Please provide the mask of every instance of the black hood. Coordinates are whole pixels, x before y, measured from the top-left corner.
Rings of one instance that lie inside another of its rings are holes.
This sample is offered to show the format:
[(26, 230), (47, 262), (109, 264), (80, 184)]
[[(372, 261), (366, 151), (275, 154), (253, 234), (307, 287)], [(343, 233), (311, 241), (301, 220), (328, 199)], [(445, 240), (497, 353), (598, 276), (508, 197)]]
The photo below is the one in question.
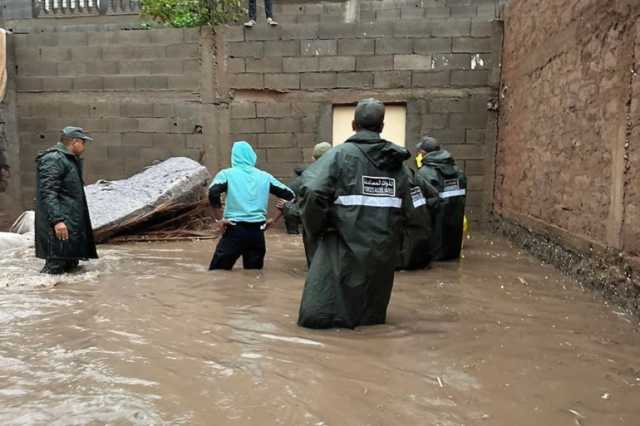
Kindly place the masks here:
[(443, 175), (447, 176), (451, 176), (458, 173), (458, 169), (456, 167), (455, 161), (449, 152), (445, 150), (439, 150), (427, 154), (423, 161), (423, 165), (424, 165), (438, 169)]
[(380, 138), (380, 134), (372, 131), (362, 130), (351, 137), (345, 142), (355, 144), (363, 153), (378, 169), (382, 170), (395, 171), (402, 167), (403, 163), (412, 156), (410, 152), (404, 148)]

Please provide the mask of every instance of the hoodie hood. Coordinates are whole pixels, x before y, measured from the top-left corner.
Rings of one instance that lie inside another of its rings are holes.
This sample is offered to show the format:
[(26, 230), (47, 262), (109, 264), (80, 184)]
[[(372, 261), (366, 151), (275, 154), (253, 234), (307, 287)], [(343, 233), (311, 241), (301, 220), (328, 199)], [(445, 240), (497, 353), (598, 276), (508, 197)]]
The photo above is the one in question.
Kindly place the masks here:
[(411, 157), (410, 152), (404, 148), (380, 138), (380, 134), (375, 132), (365, 130), (357, 133), (348, 139), (346, 142), (355, 144), (378, 169), (391, 171), (395, 171), (402, 167), (404, 162)]
[(231, 159), (232, 167), (249, 168), (255, 167), (257, 159), (257, 156), (250, 144), (244, 141), (234, 142), (232, 149)]
[(455, 162), (451, 155), (448, 151), (444, 150), (438, 150), (440, 151), (429, 152), (424, 158), (423, 162), (427, 164), (431, 164), (435, 165), (440, 164), (455, 165)]
[(424, 158), (423, 163), (425, 165), (437, 169), (445, 176), (452, 176), (458, 174), (458, 170), (455, 164), (455, 161), (449, 152), (445, 150), (441, 150), (439, 151), (435, 151), (430, 153)]

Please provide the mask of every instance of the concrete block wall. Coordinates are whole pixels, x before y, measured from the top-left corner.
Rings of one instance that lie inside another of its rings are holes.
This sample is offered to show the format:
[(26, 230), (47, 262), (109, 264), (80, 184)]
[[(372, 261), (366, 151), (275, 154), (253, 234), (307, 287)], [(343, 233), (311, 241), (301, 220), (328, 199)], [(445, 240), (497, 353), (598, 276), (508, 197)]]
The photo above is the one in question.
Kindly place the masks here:
[(495, 209), (504, 218), (560, 240), (563, 244), (587, 253), (598, 248), (613, 248), (640, 259), (640, 195), (638, 188), (640, 157), (638, 150), (640, 114), (639, 56), (640, 48), (640, 3), (630, 1), (617, 4), (599, 4), (577, 0), (563, 2), (555, 0), (513, 0), (507, 5), (503, 65), (503, 89), (497, 157)]
[[(273, 7), (273, 12), (277, 22), (288, 23), (349, 22), (371, 22), (404, 19), (424, 19), (458, 17), (479, 17), (487, 19), (495, 18), (498, 13), (499, 0), (342, 0), (315, 2), (310, 2), (302, 0), (286, 1), (275, 0)], [(264, 21), (265, 17), (263, 4), (258, 4), (258, 22)]]
[[(213, 172), (229, 165), (230, 143), (241, 138), (250, 141), (258, 151), (259, 165), (285, 181), (290, 178), (295, 167), (309, 161), (314, 143), (332, 138), (332, 105), (351, 104), (371, 95), (387, 102), (407, 105), (407, 147), (413, 147), (422, 133), (434, 135), (453, 153), (470, 178), (469, 209), (473, 221), (481, 220), (486, 216), (493, 173), (492, 155), (496, 130), (495, 114), (486, 110), (487, 101), (497, 96), (501, 27), (490, 19), (475, 16), (470, 18), (448, 16), (430, 19), (402, 19), (347, 23), (334, 20), (283, 24), (275, 29), (261, 24), (250, 30), (238, 26), (217, 28), (215, 32), (192, 29), (121, 30), (114, 22), (74, 24), (50, 21), (40, 26), (34, 21), (19, 27), (30, 33), (15, 35), (17, 135), (20, 147), (22, 207), (31, 208), (35, 182), (33, 161), (38, 152), (56, 142), (61, 128), (67, 125), (83, 126), (97, 137), (86, 156), (85, 171), (87, 184), (99, 179), (119, 179), (130, 175), (155, 161), (181, 154), (203, 162)], [(305, 3), (302, 10), (316, 16), (330, 16), (339, 9), (323, 3)], [(454, 0), (443, 2), (448, 7), (454, 7)]]
[(61, 128), (68, 125), (77, 125), (85, 128), (95, 136), (96, 142), (90, 146), (86, 158), (86, 180), (88, 184), (98, 179), (116, 179), (128, 176), (157, 160), (165, 159), (172, 155), (183, 155), (199, 160), (202, 156), (204, 122), (199, 101), (201, 84), (201, 50), (199, 29), (161, 29), (163, 30), (48, 32), (15, 35), (16, 80), (18, 129), (21, 148), (21, 180), (25, 208), (31, 206), (35, 181), (33, 162), (38, 152), (56, 142)]
[(487, 110), (488, 101), (497, 96), (498, 64), (501, 30), (499, 25), (480, 18), (444, 18), (427, 20), (405, 20), (351, 24), (332, 22), (309, 24), (290, 24), (275, 28), (260, 26), (251, 29), (229, 28), (221, 36), (225, 58), (219, 63), (223, 70), (218, 86), (231, 93), (230, 130), (227, 141), (227, 150), (233, 140), (247, 140), (257, 148), (260, 165), (278, 177), (289, 180), (295, 166), (308, 162), (313, 145), (322, 140), (332, 140), (332, 105), (354, 103), (365, 97), (374, 96), (386, 102), (406, 104), (407, 110), (407, 146), (412, 149), (421, 134), (433, 134), (455, 156), (470, 178), (469, 210), (474, 221), (482, 220), (486, 206), (486, 187), (490, 182), (491, 156), (495, 139), (495, 114)]

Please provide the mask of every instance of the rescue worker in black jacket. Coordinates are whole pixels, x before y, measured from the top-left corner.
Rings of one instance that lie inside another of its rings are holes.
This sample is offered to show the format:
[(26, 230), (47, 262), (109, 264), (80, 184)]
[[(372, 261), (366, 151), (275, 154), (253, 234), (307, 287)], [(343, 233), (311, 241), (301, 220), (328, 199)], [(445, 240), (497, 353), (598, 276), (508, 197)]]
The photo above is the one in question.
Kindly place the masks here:
[[(296, 235), (300, 233), (299, 229), (301, 224), (299, 210), (295, 202), (278, 203), (277, 207), (282, 210), (285, 223), (286, 230), (288, 234)], [(314, 146), (312, 157), (312, 162), (316, 161), (329, 150), (332, 148), (331, 144), (327, 142), (320, 142)], [(298, 197), (301, 183), (301, 176), (306, 168), (307, 167), (297, 167), (294, 169), (295, 177), (288, 186), (296, 193)]]
[[(296, 231), (299, 223), (301, 223), (300, 214), (300, 208), (297, 200), (289, 201), (280, 200), (277, 204), (277, 208), (281, 210), (286, 220), (288, 217), (292, 221), (296, 220)], [(314, 239), (309, 238), (308, 233), (304, 232), (304, 226), (302, 230), (303, 241), (307, 263), (307, 267), (309, 267), (316, 248)], [(315, 145), (313, 153), (313, 162), (317, 161), (321, 157), (333, 147), (327, 142), (322, 142)], [(298, 198), (300, 195), (300, 189), (302, 182), (302, 175), (306, 167), (293, 182), (289, 186), (296, 194)], [(288, 230), (289, 225), (287, 225)]]
[(461, 253), (464, 223), (467, 181), (465, 174), (456, 165), (455, 161), (449, 152), (441, 148), (437, 141), (433, 137), (424, 136), (417, 146), (417, 162), (419, 167), (416, 173), (417, 176), (424, 179), (437, 189), (439, 193), (440, 203), (433, 216), (432, 236), (430, 240), (430, 252), (433, 260), (450, 260), (459, 258)]
[(62, 132), (61, 141), (53, 147), (39, 154), (37, 158), (37, 179), (35, 221), (35, 241), (36, 257), (47, 260), (41, 273), (60, 274), (73, 271), (78, 266), (79, 260), (96, 259), (97, 253), (84, 188), (81, 156), (85, 150), (86, 142), (94, 140), (80, 127), (65, 127)]
[[(399, 253), (400, 256), (397, 269), (402, 270), (415, 270), (427, 268), (431, 262), (430, 243), (432, 235), (432, 231), (433, 217), (439, 206), (439, 194), (437, 189), (433, 186), (422, 176), (417, 174), (411, 169), (407, 168), (411, 177), (410, 181), (412, 186), (419, 188), (426, 202), (406, 211), (405, 224), (402, 242), (402, 247)], [(409, 194), (413, 199), (416, 195), (416, 193)]]
[(410, 190), (408, 169), (402, 164), (411, 156), (407, 150), (381, 138), (384, 122), (384, 104), (374, 99), (366, 99), (357, 104), (353, 126), (356, 133), (344, 143), (333, 148), (304, 172), (301, 189), (301, 215), (304, 229), (317, 244), (303, 292), (299, 314), (298, 325), (311, 328), (353, 327), (384, 323), (392, 289), (398, 251), (400, 247), (405, 214), (403, 209), (424, 202), (418, 188), (411, 206), (406, 206)]

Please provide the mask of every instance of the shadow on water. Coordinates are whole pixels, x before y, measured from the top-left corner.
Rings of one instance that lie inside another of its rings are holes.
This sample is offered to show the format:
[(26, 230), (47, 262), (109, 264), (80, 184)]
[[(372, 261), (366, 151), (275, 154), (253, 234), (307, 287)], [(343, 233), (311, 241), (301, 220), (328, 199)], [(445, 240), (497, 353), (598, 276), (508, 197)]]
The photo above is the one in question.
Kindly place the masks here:
[(15, 251), (0, 258), (0, 425), (170, 424), (223, 425), (378, 425), (401, 424), (438, 425), (590, 425), (635, 424), (640, 412), (640, 348), (636, 321), (582, 290), (552, 269), (521, 253), (502, 240), (479, 236), (468, 242), (460, 262), (435, 264), (430, 271), (398, 272), (386, 325), (348, 330), (309, 331), (295, 326), (306, 267), (299, 237), (271, 235), (265, 271), (207, 272), (214, 241), (106, 246), (100, 252), (101, 260), (85, 263), (80, 273), (54, 278), (38, 274), (41, 264), (29, 251)]

